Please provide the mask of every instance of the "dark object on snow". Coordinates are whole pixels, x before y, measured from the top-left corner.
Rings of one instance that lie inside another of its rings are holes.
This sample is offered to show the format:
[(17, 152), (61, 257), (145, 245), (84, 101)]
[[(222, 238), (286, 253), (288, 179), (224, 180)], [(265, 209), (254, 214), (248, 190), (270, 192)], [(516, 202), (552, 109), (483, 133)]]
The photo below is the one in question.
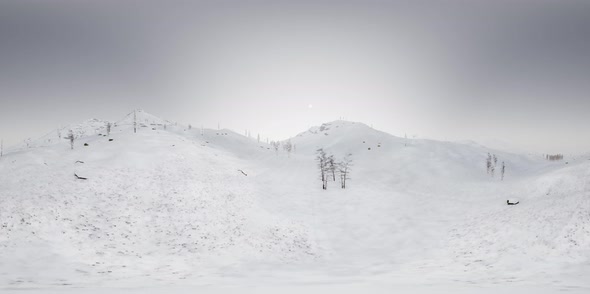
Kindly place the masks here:
[(115, 139), (109, 139), (109, 142), (113, 141)]
[(247, 174), (243, 171), (240, 169), (237, 170), (240, 171), (243, 175), (247, 176)]
[(74, 176), (75, 175), (77, 179), (83, 180), (87, 180), (87, 178), (78, 176), (75, 172)]
[(89, 146), (89, 144), (88, 143), (84, 143), (84, 146)]
[(81, 161), (79, 160), (74, 163), (84, 163), (84, 161)]
[(371, 150), (370, 146), (368, 149), (369, 150)]
[(515, 205), (519, 204), (519, 201), (514, 202), (510, 202), (510, 200), (507, 200), (507, 205)]

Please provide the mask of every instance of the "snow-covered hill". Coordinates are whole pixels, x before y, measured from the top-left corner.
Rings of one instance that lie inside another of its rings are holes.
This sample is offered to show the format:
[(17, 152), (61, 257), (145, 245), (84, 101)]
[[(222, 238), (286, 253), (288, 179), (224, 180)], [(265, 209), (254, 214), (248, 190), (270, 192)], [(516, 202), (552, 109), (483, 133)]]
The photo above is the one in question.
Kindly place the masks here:
[(350, 153), (357, 163), (357, 168), (367, 169), (366, 173), (387, 171), (387, 173), (378, 177), (380, 183), (385, 178), (389, 178), (394, 182), (405, 184), (416, 182), (419, 187), (434, 181), (443, 181), (443, 184), (459, 181), (466, 182), (474, 181), (487, 183), (494, 180), (486, 172), (486, 160), (488, 153), (496, 155), (498, 160), (494, 179), (499, 180), (503, 161), (506, 166), (506, 180), (529, 174), (547, 166), (547, 162), (521, 155), (513, 154), (491, 149), (480, 145), (466, 144), (419, 139), (411, 139), (401, 138), (379, 131), (359, 122), (335, 121), (311, 129), (294, 137), (291, 141), (296, 145), (298, 152), (313, 156), (318, 148), (322, 148), (339, 158)]
[[(79, 125), (73, 151), (66, 140), (47, 142), (46, 137), (35, 141), (43, 144), (10, 150), (0, 161), (0, 289), (95, 289), (106, 287), (181, 287), (228, 284), (242, 287), (263, 284), (291, 287), (320, 283), (339, 285), (380, 285), (390, 290), (404, 286), (411, 290), (463, 289), (473, 284), (492, 290), (497, 284), (524, 287), (539, 285), (544, 289), (589, 291), (590, 285), (585, 278), (590, 272), (590, 192), (587, 182), (590, 177), (590, 162), (584, 158), (564, 164), (489, 149), (480, 145), (399, 138), (357, 122), (337, 121), (313, 128), (290, 139), (296, 149), (290, 154), (228, 130), (188, 128), (141, 111), (134, 113), (139, 123), (137, 133), (133, 132), (133, 112), (114, 124), (110, 136), (105, 136), (106, 121), (92, 120)], [(330, 180), (327, 191), (322, 190), (314, 156), (319, 147), (339, 158), (350, 153), (354, 164), (346, 190)], [(493, 153), (508, 167), (503, 181), (486, 173), (486, 154)], [(506, 206), (506, 199), (519, 199), (520, 205)]]
[(36, 139), (29, 138), (18, 144), (9, 148), (8, 151), (13, 151), (33, 148), (44, 147), (67, 142), (70, 130), (76, 138), (88, 137), (101, 134), (106, 132), (107, 121), (96, 119), (91, 119), (86, 121), (79, 123), (57, 128)]

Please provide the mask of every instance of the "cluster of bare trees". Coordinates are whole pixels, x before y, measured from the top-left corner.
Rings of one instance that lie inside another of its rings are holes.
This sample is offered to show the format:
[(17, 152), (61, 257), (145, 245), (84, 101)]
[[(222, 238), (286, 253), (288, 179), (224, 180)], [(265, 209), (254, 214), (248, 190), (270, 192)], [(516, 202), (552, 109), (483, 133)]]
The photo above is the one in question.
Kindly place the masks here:
[(277, 141), (270, 141), (269, 145), (270, 144), (272, 146), (278, 156), (278, 153), (282, 145), (282, 148), (288, 155), (290, 158), (291, 153), (295, 152), (296, 148), (296, 145), (292, 143), (290, 139), (288, 140), (283, 142)]
[(283, 149), (287, 152), (288, 156), (289, 158), (291, 153), (293, 150), (293, 146), (294, 146), (289, 139), (288, 141), (284, 142), (283, 145)]
[(552, 155), (548, 154), (546, 156), (546, 160), (555, 161), (559, 160), (563, 160), (564, 157), (563, 154), (556, 154)]
[[(494, 177), (498, 161), (497, 155), (488, 153), (488, 155), (486, 161), (487, 173), (491, 175), (491, 177)], [(501, 164), (500, 177), (503, 181), (505, 173), (506, 167), (506, 166), (504, 161), (502, 161)]]
[(338, 173), (342, 189), (346, 189), (346, 182), (349, 178), (349, 174), (351, 169), (352, 163), (351, 154), (347, 154), (341, 161), (336, 161), (333, 155), (329, 155), (321, 148), (316, 151), (316, 159), (320, 173), (320, 178), (322, 182), (322, 189), (327, 190), (328, 184), (330, 177), (334, 183), (336, 180), (336, 173)]

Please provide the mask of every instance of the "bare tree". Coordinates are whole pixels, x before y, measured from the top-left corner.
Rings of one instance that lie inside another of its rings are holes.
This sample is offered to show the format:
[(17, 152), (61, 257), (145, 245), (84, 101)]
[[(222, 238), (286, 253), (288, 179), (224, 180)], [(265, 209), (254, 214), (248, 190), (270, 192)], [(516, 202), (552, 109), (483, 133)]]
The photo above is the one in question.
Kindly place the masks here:
[(316, 151), (316, 160), (318, 163), (318, 167), (320, 171), (320, 176), (322, 183), (322, 189), (327, 190), (327, 178), (326, 171), (327, 161), (327, 156), (325, 152), (322, 148), (321, 148)]
[(190, 123), (188, 126), (189, 131), (190, 130), (192, 129), (192, 125)]
[(283, 144), (283, 148), (288, 154), (288, 156), (289, 158), (292, 151), (293, 146), (290, 140), (290, 139), (284, 143)]
[(505, 179), (504, 178), (505, 170), (505, 165), (504, 161), (502, 161), (501, 174), (501, 180)]
[(258, 134), (257, 137), (257, 142), (260, 143), (260, 134)]
[(344, 189), (346, 188), (346, 180), (350, 179), (349, 177), (349, 173), (351, 169), (352, 163), (351, 154), (347, 154), (342, 160), (342, 161), (338, 163), (338, 169), (341, 181), (341, 188)]
[(72, 130), (70, 130), (68, 136), (65, 138), (69, 139), (72, 151), (74, 148), (74, 143), (75, 137)]
[(488, 153), (486, 161), (487, 173), (489, 174), (491, 170), (492, 164), (492, 158), (490, 153)]
[(277, 156), (278, 156), (278, 152), (280, 145), (280, 143), (275, 141), (271, 141), (271, 143), (270, 143), (272, 147), (273, 147), (275, 151)]
[(335, 176), (336, 168), (336, 164), (334, 160), (334, 156), (333, 155), (329, 155), (327, 158), (326, 167), (327, 171), (332, 174), (333, 181), (337, 180), (336, 179)]
[(109, 121), (109, 124), (108, 122), (106, 128), (107, 130), (107, 135), (110, 136), (110, 134), (112, 125)]
[(134, 110), (134, 123), (133, 121), (134, 129), (134, 133), (136, 133), (137, 129), (137, 121), (136, 110)]

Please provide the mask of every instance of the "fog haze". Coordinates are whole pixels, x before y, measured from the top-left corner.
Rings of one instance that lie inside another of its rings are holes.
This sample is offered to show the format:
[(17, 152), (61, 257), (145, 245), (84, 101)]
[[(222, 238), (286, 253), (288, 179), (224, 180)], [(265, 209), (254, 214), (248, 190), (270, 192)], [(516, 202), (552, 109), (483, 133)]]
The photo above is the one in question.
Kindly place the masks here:
[(285, 139), (314, 125), (341, 118), (363, 122), (394, 135), (445, 140), (501, 141), (524, 150), (547, 153), (589, 152), (590, 144), (587, 128), (590, 124), (590, 1), (581, 1), (27, 1), (0, 2), (0, 135), (8, 146), (26, 138), (39, 136), (57, 127), (91, 118), (117, 120), (136, 108), (182, 123), (215, 128), (219, 125), (242, 133), (246, 129), (272, 139)]

